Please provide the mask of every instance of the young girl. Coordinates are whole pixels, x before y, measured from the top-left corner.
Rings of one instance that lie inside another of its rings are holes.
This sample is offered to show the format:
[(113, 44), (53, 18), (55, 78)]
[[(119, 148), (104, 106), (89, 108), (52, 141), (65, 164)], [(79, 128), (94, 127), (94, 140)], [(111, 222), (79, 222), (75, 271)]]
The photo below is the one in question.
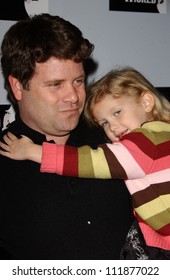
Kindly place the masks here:
[(143, 75), (133, 68), (129, 67), (111, 71), (98, 81), (90, 86), (84, 113), (90, 124), (102, 126), (110, 142), (100, 145), (97, 149), (93, 150), (89, 146), (85, 146), (78, 148), (74, 147), (57, 145), (45, 142), (42, 147), (34, 144), (28, 138), (23, 136), (20, 140), (10, 133), (4, 137), (5, 143), (0, 143), (0, 145), (5, 151), (0, 151), (1, 154), (10, 158), (19, 160), (28, 159), (41, 163), (41, 172), (55, 172), (62, 175), (92, 178), (101, 178), (105, 179), (114, 178), (124, 179), (128, 189), (132, 196), (135, 217), (142, 232), (147, 248), (155, 248), (154, 254), (148, 250), (148, 256), (146, 256), (140, 246), (136, 232), (137, 228), (132, 228), (127, 238), (128, 247), (129, 253), (124, 251), (124, 258), (142, 259), (147, 258), (155, 259), (162, 258), (170, 258), (170, 104), (167, 99), (160, 95), (154, 87)]

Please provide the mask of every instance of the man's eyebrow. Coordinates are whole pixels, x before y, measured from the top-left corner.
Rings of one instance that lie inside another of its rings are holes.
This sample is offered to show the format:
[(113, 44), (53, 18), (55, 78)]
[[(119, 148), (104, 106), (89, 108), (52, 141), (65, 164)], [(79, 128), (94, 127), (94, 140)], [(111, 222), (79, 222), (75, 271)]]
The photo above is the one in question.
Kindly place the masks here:
[(74, 79), (84, 78), (85, 79), (86, 78), (86, 74), (82, 74), (77, 77)]
[[(63, 78), (59, 79), (61, 78), (57, 79), (53, 78), (55, 79), (44, 81), (44, 84), (55, 83), (59, 83), (64, 81), (67, 79), (61, 79)], [(82, 74), (74, 78), (73, 80), (76, 80), (81, 78), (86, 79), (86, 74), (83, 74), (82, 72)]]
[(44, 84), (55, 83), (59, 83), (65, 80), (63, 79), (52, 79), (54, 80), (50, 80), (44, 81)]

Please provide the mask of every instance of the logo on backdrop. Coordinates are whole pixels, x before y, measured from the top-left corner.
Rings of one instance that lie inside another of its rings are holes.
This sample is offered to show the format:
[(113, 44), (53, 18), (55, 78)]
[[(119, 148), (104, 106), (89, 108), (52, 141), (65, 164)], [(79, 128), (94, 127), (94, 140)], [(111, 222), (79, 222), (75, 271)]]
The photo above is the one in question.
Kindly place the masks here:
[(160, 13), (165, 14), (167, 10), (167, 0), (110, 0), (109, 3), (109, 10), (116, 11), (122, 11), (135, 12), (154, 13)]
[(48, 13), (49, 11), (49, 1), (47, 0), (2, 0), (0, 3), (0, 20), (11, 20), (16, 21), (24, 19), (26, 19), (28, 16), (40, 13)]
[(11, 123), (15, 120), (15, 111), (12, 105), (8, 104), (6, 105), (0, 105), (0, 133), (7, 128), (10, 124)]

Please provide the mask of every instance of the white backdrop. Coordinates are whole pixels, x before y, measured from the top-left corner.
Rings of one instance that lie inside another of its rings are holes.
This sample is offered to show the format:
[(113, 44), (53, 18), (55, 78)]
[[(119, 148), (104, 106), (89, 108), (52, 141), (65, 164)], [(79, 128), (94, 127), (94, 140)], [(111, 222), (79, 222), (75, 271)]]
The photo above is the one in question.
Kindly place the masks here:
[[(93, 56), (94, 60), (98, 63), (99, 67), (94, 74), (90, 76), (90, 80), (99, 78), (113, 67), (121, 65), (125, 66), (128, 65), (135, 67), (144, 74), (156, 87), (170, 87), (170, 4), (170, 0), (167, 1), (167, 14), (160, 14), (133, 12), (127, 12), (109, 11), (109, 0), (39, 0), (39, 3), (43, 3), (43, 9), (44, 7), (44, 1), (48, 2), (49, 6), (45, 5), (45, 9), (49, 8), (49, 12), (54, 15), (58, 15), (70, 21), (81, 29), (85, 37), (95, 44), (95, 48)], [(12, 21), (0, 21), (0, 42), (6, 30), (15, 22)], [(7, 104), (6, 93), (3, 88), (3, 80), (0, 75), (0, 104)]]

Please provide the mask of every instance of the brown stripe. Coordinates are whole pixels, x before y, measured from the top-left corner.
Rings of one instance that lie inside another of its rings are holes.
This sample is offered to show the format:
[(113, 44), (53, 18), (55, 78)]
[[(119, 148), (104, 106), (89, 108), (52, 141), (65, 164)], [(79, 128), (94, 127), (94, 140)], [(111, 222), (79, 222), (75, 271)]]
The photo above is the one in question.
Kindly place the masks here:
[(112, 178), (117, 179), (127, 179), (127, 175), (124, 169), (119, 162), (115, 156), (107, 146), (103, 144), (99, 145), (101, 146), (104, 152), (105, 156), (107, 160), (111, 175)]
[(132, 195), (133, 206), (136, 208), (144, 204), (157, 198), (158, 196), (168, 194), (170, 193), (170, 182), (163, 182), (161, 183), (153, 184), (146, 189), (144, 190), (139, 191)]

